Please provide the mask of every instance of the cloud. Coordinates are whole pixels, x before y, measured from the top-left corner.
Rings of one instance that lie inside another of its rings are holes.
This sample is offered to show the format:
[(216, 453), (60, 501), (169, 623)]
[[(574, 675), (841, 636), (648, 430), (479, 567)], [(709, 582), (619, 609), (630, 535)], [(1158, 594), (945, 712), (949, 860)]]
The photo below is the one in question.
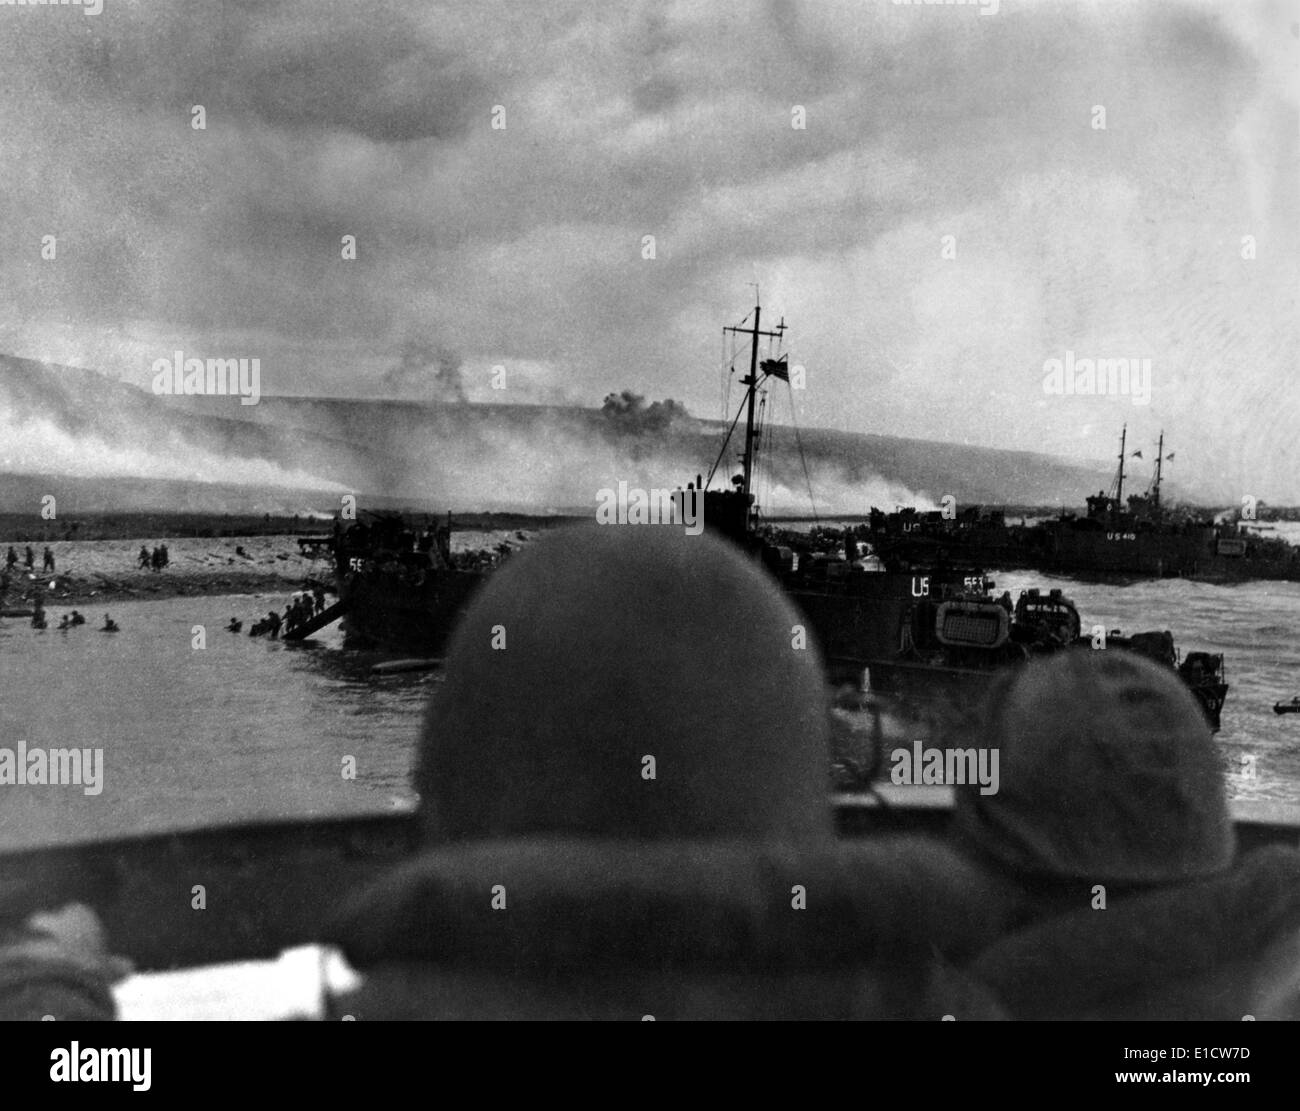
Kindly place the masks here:
[[(318, 0), (257, 4), (229, 0), (117, 1), (95, 20), (72, 10), (0, 9), (0, 193), (5, 199), (0, 334), (18, 338), (13, 353), (44, 359), (68, 347), (89, 353), (110, 373), (145, 382), (147, 345), (257, 356), (282, 393), (447, 386), (441, 365), (545, 367), (568, 395), (595, 407), (612, 388), (679, 398), (694, 412), (713, 414), (718, 328), (742, 316), (755, 280), (769, 310), (786, 315), (795, 359), (810, 369), (802, 423), (1105, 457), (1119, 419), (1113, 404), (1044, 406), (1034, 370), (1062, 347), (1151, 348), (1157, 388), (1137, 434), (1183, 444), (1187, 485), (1222, 483), (1300, 501), (1300, 459), (1284, 425), (1300, 402), (1280, 388), (1300, 358), (1294, 321), (1300, 158), (1291, 19), (1276, 3), (1033, 4), (981, 18), (977, 7), (873, 4), (841, 0), (517, 4)], [(437, 350), (405, 369), (404, 345), (431, 338)], [(40, 258), (43, 235), (58, 237), (58, 260)], [(190, 128), (192, 105), (205, 105), (207, 130)], [(341, 258), (342, 236), (356, 236), (356, 260)], [(1094, 105), (1107, 108), (1106, 131), (1090, 126)], [(940, 257), (942, 236), (956, 237), (956, 259)], [(1242, 236), (1256, 237), (1256, 258), (1242, 259)], [(642, 236), (655, 235), (656, 258), (642, 258)], [(793, 106), (806, 109), (807, 128), (791, 128)]]

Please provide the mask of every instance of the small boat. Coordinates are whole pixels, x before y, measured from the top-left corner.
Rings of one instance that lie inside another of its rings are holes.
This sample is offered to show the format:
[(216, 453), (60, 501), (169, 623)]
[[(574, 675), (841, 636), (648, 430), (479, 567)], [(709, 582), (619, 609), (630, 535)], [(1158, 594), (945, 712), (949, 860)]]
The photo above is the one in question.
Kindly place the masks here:
[(378, 663), (372, 666), (370, 670), (374, 674), (388, 674), (436, 670), (444, 662), (439, 658), (434, 659), (403, 659)]
[(1300, 695), (1288, 702), (1278, 702), (1273, 706), (1274, 713), (1280, 715), (1294, 713), (1300, 713)]

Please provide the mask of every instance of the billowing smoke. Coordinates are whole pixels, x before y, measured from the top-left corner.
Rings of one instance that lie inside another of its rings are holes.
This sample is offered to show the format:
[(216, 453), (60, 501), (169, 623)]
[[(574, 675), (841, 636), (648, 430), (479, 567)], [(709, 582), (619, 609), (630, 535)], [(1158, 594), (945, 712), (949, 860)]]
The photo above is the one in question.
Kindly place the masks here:
[[(269, 437), (243, 419), (198, 418), (166, 400), (83, 369), (53, 367), (33, 361), (0, 356), (0, 476), (41, 475), (93, 480), (118, 478), (176, 484), (219, 485), (285, 491), (346, 492), (349, 488), (306, 464), (291, 436)], [(216, 413), (241, 415), (238, 399), (211, 398)]]
[(391, 395), (428, 401), (462, 403), (467, 401), (461, 370), (463, 360), (454, 351), (429, 339), (413, 337), (404, 342), (395, 365), (385, 372), (381, 380), (383, 388)]
[(602, 405), (602, 431), (605, 437), (612, 442), (624, 444), (634, 461), (644, 459), (648, 454), (663, 447), (671, 431), (691, 419), (685, 405), (671, 398), (648, 403), (643, 396), (627, 389), (607, 395)]
[(610, 429), (620, 435), (635, 435), (666, 432), (679, 419), (690, 418), (685, 405), (671, 398), (647, 404), (645, 397), (630, 390), (624, 390), (619, 393), (610, 393), (604, 400), (601, 411)]
[[(414, 404), (385, 400), (267, 397), (248, 407), (222, 397), (159, 397), (89, 372), (0, 357), (0, 475), (48, 474), (96, 479), (120, 476), (184, 483), (223, 483), (251, 490), (316, 490), (324, 507), (345, 491), (361, 499), (443, 510), (594, 511), (600, 491), (623, 482), (646, 489), (675, 488), (718, 465), (714, 486), (725, 486), (739, 467), (740, 436), (722, 446), (725, 424), (696, 420), (675, 400), (650, 402), (632, 390), (611, 394), (600, 409), (504, 404)], [(914, 504), (925, 509), (950, 492), (962, 503), (1002, 499), (1040, 505), (1096, 488), (1096, 475), (1043, 457), (1026, 458), (1009, 452), (806, 429), (798, 442), (789, 428), (773, 426), (760, 455), (754, 490), (766, 515), (864, 515), (872, 505)], [(388, 378), (460, 398), (458, 359), (442, 348), (414, 344)]]
[(301, 469), (283, 466), (265, 457), (235, 457), (203, 449), (190, 440), (164, 435), (141, 435), (125, 441), (111, 441), (97, 434), (73, 434), (49, 420), (29, 420), (20, 424), (0, 416), (0, 473), (24, 474), (45, 473), (84, 478), (116, 477), (160, 479), (179, 482), (217, 483), (264, 488), (348, 492), (348, 488)]
[(767, 517), (798, 516), (834, 517), (840, 515), (863, 516), (873, 506), (886, 506), (891, 511), (897, 506), (911, 506), (926, 512), (939, 507), (926, 492), (915, 491), (904, 484), (877, 474), (853, 476), (840, 466), (822, 462), (810, 467), (809, 482), (802, 473), (797, 462), (786, 461), (776, 476), (761, 474), (756, 487), (756, 493)]

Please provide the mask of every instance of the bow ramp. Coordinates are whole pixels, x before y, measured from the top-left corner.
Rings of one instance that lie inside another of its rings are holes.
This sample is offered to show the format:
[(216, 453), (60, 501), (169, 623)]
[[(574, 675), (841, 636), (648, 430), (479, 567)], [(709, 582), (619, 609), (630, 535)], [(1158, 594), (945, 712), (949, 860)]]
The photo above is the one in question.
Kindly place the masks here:
[(294, 641), (303, 640), (346, 614), (349, 608), (346, 601), (340, 600), (306, 622), (296, 626), (290, 631), (285, 633), (281, 639), (288, 641)]

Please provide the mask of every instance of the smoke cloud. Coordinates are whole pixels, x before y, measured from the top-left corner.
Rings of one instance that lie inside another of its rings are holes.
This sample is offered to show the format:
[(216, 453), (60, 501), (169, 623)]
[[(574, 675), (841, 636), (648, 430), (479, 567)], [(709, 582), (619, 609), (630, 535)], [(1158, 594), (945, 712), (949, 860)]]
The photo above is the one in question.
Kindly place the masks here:
[[(365, 500), (442, 510), (506, 509), (539, 512), (594, 512), (600, 491), (624, 482), (646, 489), (673, 489), (720, 464), (713, 485), (724, 486), (738, 467), (740, 445), (735, 435), (719, 459), (725, 424), (695, 419), (677, 400), (650, 401), (632, 390), (609, 394), (602, 408), (264, 396), (256, 407), (221, 397), (160, 397), (90, 372), (0, 357), (0, 473), (156, 479), (272, 490), (317, 491), (324, 510), (344, 491)], [(1042, 456), (805, 429), (797, 441), (790, 428), (773, 425), (760, 457), (755, 492), (766, 515), (865, 515), (872, 505), (931, 507), (947, 493), (961, 502), (1006, 500), (1022, 504), (1074, 503), (1097, 485), (1098, 475)], [(459, 361), (443, 347), (412, 344), (394, 370), (394, 380), (458, 396)]]
[(297, 468), (286, 468), (264, 458), (237, 458), (205, 451), (178, 437), (142, 437), (130, 443), (114, 443), (95, 435), (71, 433), (48, 420), (32, 420), (19, 425), (8, 419), (0, 420), (0, 472), (16, 474), (42, 473), (85, 478), (121, 477), (224, 484), (275, 489), (344, 491), (348, 488)]
[(461, 371), (463, 359), (448, 348), (428, 339), (412, 338), (403, 343), (397, 363), (384, 373), (381, 381), (385, 391), (394, 396), (414, 397), (422, 400), (457, 403), (465, 403), (467, 398)]

